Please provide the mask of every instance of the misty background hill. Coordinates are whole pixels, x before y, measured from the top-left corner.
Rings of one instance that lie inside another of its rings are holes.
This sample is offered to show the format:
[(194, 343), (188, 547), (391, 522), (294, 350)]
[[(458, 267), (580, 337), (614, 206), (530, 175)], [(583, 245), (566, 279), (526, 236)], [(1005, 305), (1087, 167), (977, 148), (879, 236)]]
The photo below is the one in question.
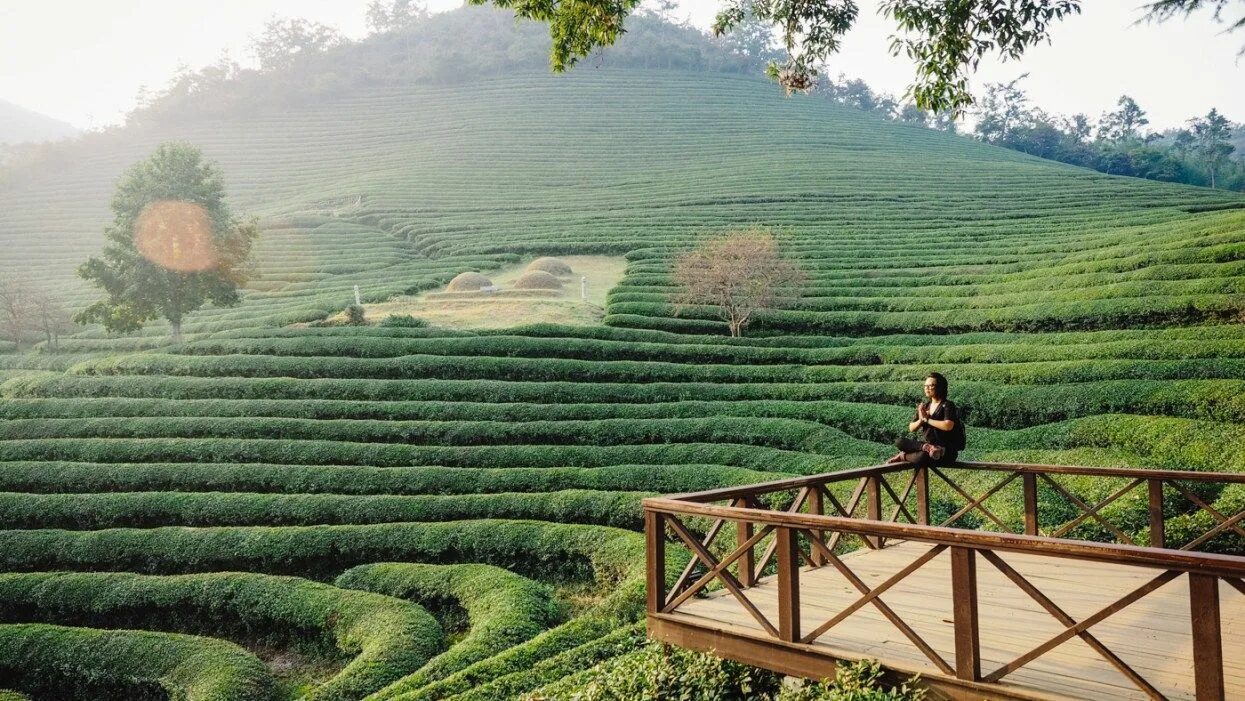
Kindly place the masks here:
[(53, 141), (75, 136), (81, 133), (79, 129), (68, 123), (55, 119), (4, 100), (0, 98), (0, 144), (13, 144), (35, 142)]

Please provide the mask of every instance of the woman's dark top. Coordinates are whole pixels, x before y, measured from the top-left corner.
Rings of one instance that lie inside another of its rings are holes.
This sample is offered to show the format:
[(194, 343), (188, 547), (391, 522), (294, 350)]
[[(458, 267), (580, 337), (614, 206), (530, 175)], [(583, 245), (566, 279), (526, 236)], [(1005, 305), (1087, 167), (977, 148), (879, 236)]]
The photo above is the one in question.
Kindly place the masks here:
[[(924, 431), (925, 441), (934, 445), (941, 446), (950, 452), (958, 452), (965, 447), (966, 439), (964, 427), (958, 408), (951, 400), (944, 399), (934, 411), (929, 412), (930, 402), (924, 403), (929, 418), (938, 421), (949, 420), (954, 422), (954, 427), (949, 431), (944, 431), (927, 424)], [(915, 414), (913, 421), (917, 420), (920, 414)]]

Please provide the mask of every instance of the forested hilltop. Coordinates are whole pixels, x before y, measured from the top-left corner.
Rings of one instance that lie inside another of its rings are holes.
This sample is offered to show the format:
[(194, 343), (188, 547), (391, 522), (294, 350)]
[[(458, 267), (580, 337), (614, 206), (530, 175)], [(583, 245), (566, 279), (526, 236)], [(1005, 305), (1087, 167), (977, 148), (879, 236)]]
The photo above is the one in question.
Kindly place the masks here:
[[(751, 67), (755, 58), (678, 27), (638, 19), (618, 47), (562, 76), (548, 73), (545, 31), (491, 10), (470, 8), (263, 71), (247, 72), (157, 98), (125, 127), (32, 155), (0, 184), (0, 275), (58, 293), (75, 310), (98, 298), (73, 272), (102, 246), (111, 197), (124, 171), (168, 140), (191, 142), (219, 165), (232, 209), (259, 217), (253, 276), (236, 307), (207, 308), (186, 317), (179, 344), (161, 322), (122, 337), (88, 326), (62, 336), (58, 349), (0, 347), (0, 688), (92, 698), (333, 699), (452, 699), (566, 698), (586, 685), (593, 664), (615, 664), (641, 644), (644, 574), (641, 498), (878, 463), (912, 415), (926, 372), (942, 371), (968, 420), (968, 459), (1245, 472), (1245, 195), (1102, 174), (806, 96), (785, 97)], [(544, 256), (610, 258), (625, 270), (591, 322), (474, 328), (335, 323), (359, 292), (364, 309), (438, 290), (467, 270), (494, 277)], [(804, 273), (798, 289), (732, 339), (711, 307), (675, 304), (671, 261), (707, 233), (765, 226)], [(1148, 523), (1144, 492), (1115, 501), (1099, 515), (1140, 540)], [(1207, 531), (1207, 515), (1173, 498), (1166, 518), (1172, 540)], [(965, 504), (959, 494), (935, 487), (930, 509), (945, 519)], [(1241, 491), (1198, 492), (1224, 514), (1239, 511)], [(1014, 527), (1024, 519), (1003, 492), (990, 509)], [(1109, 541), (1113, 532), (1084, 520), (1074, 534)], [(1111, 495), (1065, 479), (1091, 505)], [(1070, 522), (1074, 511), (1049, 509), (1043, 528)], [(1240, 544), (1230, 530), (1209, 547), (1230, 551)], [(962, 479), (975, 495), (990, 485)]]

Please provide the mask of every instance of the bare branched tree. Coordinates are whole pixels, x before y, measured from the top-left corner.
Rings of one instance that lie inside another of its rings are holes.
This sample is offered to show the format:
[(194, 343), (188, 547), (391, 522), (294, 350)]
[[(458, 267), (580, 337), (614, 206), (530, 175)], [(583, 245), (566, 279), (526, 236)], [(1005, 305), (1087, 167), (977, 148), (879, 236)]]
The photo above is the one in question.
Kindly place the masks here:
[(33, 324), (33, 307), (32, 292), (27, 281), (15, 276), (0, 276), (0, 338), (14, 343), (17, 351), (21, 352), (23, 343), (32, 338)]
[(15, 343), (17, 351), (21, 351), (24, 343), (37, 341), (41, 335), (46, 342), (47, 350), (56, 350), (61, 334), (73, 329), (72, 317), (58, 297), (48, 290), (35, 284), (27, 278), (16, 275), (0, 275), (0, 339)]
[(780, 299), (795, 295), (795, 285), (804, 279), (803, 273), (795, 263), (782, 257), (774, 236), (766, 230), (749, 230), (730, 233), (708, 240), (677, 258), (673, 268), (673, 279), (681, 289), (674, 297), (677, 315), (686, 305), (707, 305), (717, 308), (720, 317), (727, 322), (731, 337), (739, 337), (757, 311), (773, 307)]
[(61, 300), (45, 289), (40, 288), (33, 291), (30, 296), (31, 313), (34, 330), (43, 335), (46, 342), (47, 350), (56, 351), (59, 345), (59, 336), (73, 329), (75, 325), (72, 320), (72, 316), (67, 310)]

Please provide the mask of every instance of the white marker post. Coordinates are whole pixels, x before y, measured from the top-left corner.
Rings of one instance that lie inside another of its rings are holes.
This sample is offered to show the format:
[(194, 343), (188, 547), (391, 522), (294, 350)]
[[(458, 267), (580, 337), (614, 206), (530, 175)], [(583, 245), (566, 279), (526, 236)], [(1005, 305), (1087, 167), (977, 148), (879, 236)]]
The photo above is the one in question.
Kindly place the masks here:
[(586, 290), (587, 280), (586, 276), (581, 276), (581, 301), (586, 301)]
[(361, 300), (359, 287), (357, 284), (353, 286), (355, 305), (357, 306), (361, 306)]

